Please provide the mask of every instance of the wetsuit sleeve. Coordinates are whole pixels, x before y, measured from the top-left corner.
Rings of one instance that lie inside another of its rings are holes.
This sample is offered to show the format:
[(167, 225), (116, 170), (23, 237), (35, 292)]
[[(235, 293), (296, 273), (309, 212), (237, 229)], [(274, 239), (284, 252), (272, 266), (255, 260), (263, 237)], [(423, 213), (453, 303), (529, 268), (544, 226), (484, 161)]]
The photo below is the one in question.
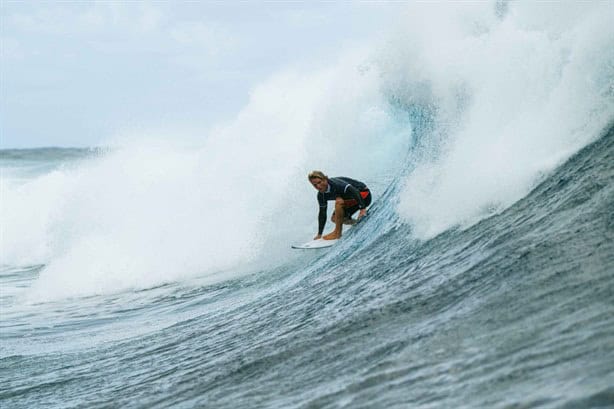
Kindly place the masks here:
[(345, 189), (346, 193), (348, 193), (357, 201), (359, 209), (364, 209), (367, 207), (366, 206), (362, 197), (359, 190), (353, 186), (349, 184), (348, 184)]
[(320, 209), (318, 217), (318, 235), (322, 235), (326, 222), (327, 212), (326, 207), (320, 207)]
[(317, 195), (319, 205), (318, 224), (318, 235), (322, 235), (326, 223), (327, 211), (327, 203), (322, 194), (318, 192), (318, 197)]

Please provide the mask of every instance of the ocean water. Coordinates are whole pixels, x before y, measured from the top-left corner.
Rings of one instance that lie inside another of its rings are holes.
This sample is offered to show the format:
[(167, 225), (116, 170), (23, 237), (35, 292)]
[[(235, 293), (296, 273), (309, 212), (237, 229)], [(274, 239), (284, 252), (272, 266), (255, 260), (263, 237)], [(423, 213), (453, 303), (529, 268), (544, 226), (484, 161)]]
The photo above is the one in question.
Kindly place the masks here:
[[(50, 148), (0, 151), (0, 407), (5, 408), (457, 408), (614, 408), (614, 30), (611, 26), (612, 6), (607, 2), (558, 5), (497, 2), (472, 5), (413, 5), (386, 39), (314, 71), (283, 70), (254, 89), (249, 103), (232, 123), (224, 123), (195, 143), (141, 135), (107, 148), (80, 149)], [(364, 180), (376, 196), (366, 221), (348, 231), (336, 247), (315, 251), (293, 251), (289, 245), (315, 235), (317, 204), (305, 174), (315, 168)]]

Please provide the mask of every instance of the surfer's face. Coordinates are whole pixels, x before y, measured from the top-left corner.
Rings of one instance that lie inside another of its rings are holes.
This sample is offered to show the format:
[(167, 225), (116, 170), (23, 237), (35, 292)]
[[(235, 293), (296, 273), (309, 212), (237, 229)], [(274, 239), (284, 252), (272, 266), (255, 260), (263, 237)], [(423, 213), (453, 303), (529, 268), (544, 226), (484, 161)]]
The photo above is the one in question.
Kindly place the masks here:
[(326, 179), (316, 178), (314, 178), (310, 180), (311, 183), (314, 187), (317, 190), (324, 193), (327, 189), (328, 185), (328, 183)]

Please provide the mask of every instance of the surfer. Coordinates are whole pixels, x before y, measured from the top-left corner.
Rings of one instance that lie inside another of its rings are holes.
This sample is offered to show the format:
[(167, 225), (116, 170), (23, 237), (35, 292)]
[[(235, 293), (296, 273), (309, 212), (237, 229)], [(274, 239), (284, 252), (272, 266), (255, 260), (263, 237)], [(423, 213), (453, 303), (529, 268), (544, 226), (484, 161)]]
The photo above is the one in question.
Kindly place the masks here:
[[(367, 208), (371, 203), (371, 194), (365, 183), (345, 177), (328, 177), (323, 172), (315, 170), (309, 173), (308, 178), (313, 187), (318, 190), (317, 199), (319, 204), (318, 227), (318, 233), (314, 240), (322, 238), (326, 240), (334, 240), (342, 237), (342, 228), (343, 224), (353, 224), (366, 215)], [(335, 225), (334, 230), (329, 234), (322, 236), (323, 231), (326, 223), (327, 209), (327, 201), (335, 200), (335, 208), (332, 215), (331, 220)], [(360, 211), (356, 220), (352, 219), (352, 215), (357, 211)]]

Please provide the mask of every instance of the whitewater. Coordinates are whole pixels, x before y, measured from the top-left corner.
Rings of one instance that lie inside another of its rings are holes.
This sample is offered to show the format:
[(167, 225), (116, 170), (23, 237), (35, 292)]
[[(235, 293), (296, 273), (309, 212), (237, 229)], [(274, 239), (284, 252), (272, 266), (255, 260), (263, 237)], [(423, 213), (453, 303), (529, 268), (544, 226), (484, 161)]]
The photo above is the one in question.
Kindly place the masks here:
[[(252, 89), (247, 105), (230, 121), (217, 124), (196, 140), (177, 134), (125, 134), (112, 136), (104, 147), (13, 149), (0, 150), (0, 406), (4, 408), (192, 408), (475, 408), (614, 408), (614, 43), (612, 2), (544, 4), (498, 2), (473, 4), (412, 4), (374, 42), (339, 52), (336, 61), (283, 67)], [(365, 181), (375, 196), (367, 219), (330, 249), (301, 252), (289, 246), (313, 237), (317, 228), (317, 195), (305, 177), (313, 169)]]

